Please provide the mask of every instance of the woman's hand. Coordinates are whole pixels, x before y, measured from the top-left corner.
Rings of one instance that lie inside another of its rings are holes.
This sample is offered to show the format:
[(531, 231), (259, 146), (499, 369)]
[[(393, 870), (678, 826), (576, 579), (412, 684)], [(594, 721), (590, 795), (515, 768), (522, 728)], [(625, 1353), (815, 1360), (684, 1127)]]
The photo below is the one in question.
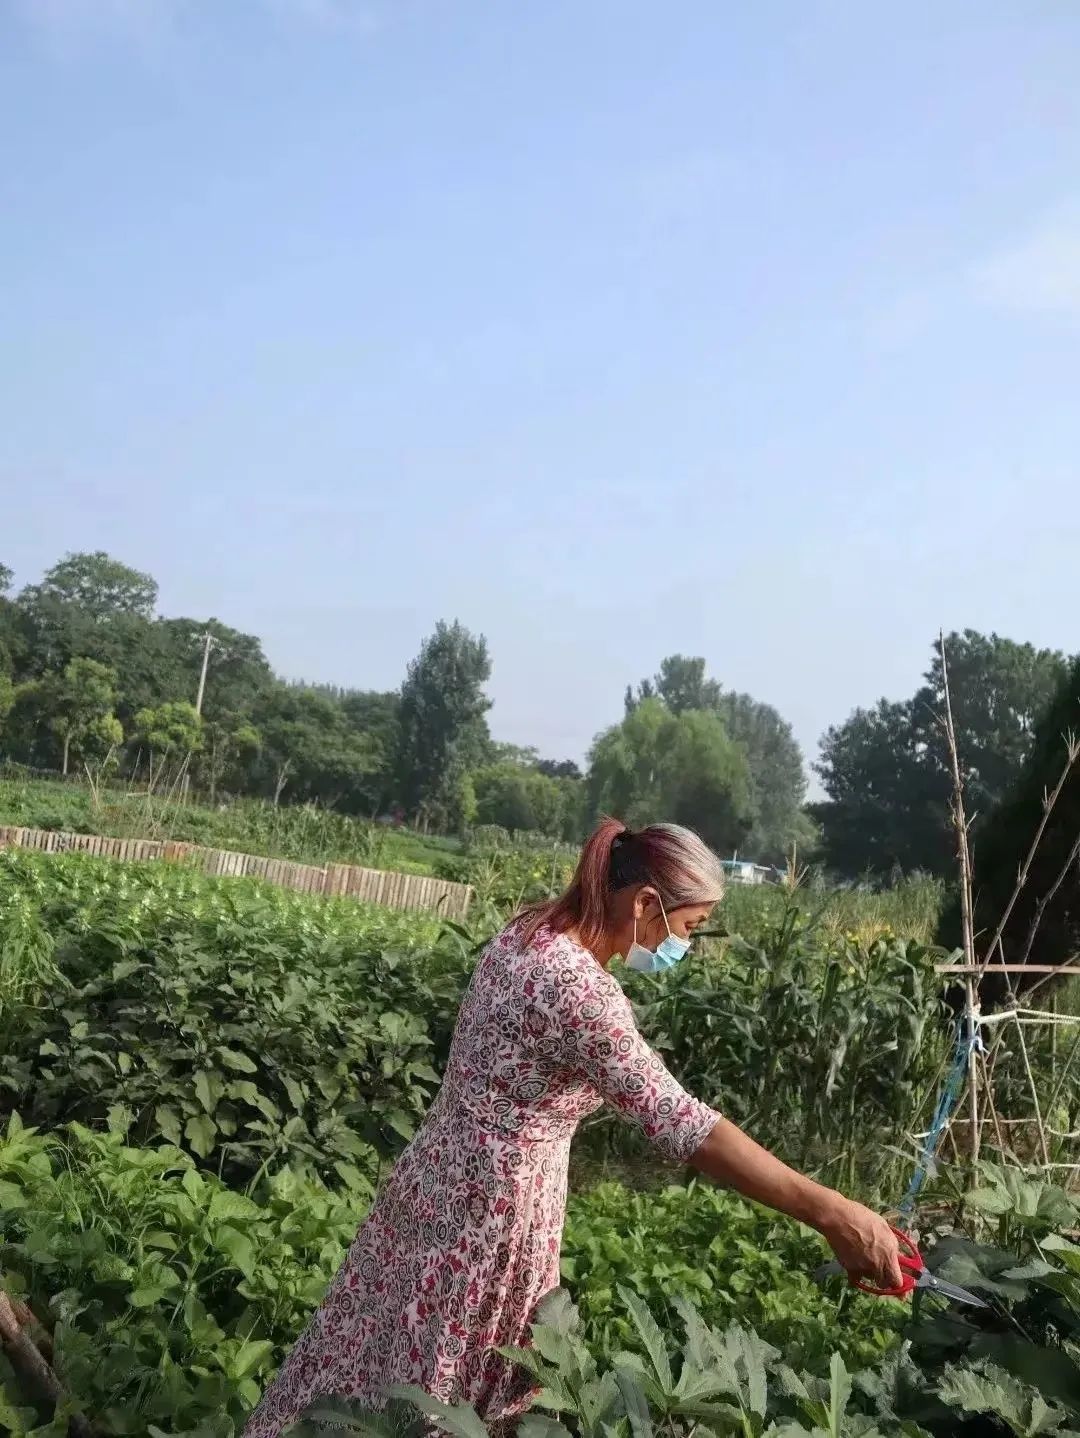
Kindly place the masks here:
[(903, 1275), (898, 1261), (899, 1243), (888, 1223), (867, 1207), (837, 1195), (837, 1202), (821, 1224), (820, 1229), (838, 1259), (851, 1278), (864, 1280), (881, 1289), (897, 1289), (902, 1285)]

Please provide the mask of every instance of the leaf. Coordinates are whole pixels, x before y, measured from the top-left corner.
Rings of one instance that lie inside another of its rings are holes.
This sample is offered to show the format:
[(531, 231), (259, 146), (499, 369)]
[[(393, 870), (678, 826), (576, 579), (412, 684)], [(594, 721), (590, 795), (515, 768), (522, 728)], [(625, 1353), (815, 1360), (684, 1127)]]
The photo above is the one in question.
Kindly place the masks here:
[(272, 1340), (261, 1340), (247, 1341), (230, 1365), (230, 1377), (235, 1381), (239, 1381), (255, 1371), (274, 1355), (275, 1346)]
[(233, 1049), (223, 1047), (216, 1050), (218, 1055), (224, 1065), (236, 1072), (250, 1074), (258, 1072), (258, 1065), (243, 1052)]
[(968, 1413), (994, 1413), (1019, 1435), (1025, 1434), (1028, 1428), (1026, 1393), (1024, 1386), (1010, 1374), (992, 1364), (987, 1364), (983, 1373), (951, 1365), (947, 1367), (938, 1388), (938, 1395), (944, 1403)]
[(410, 1404), (455, 1438), (489, 1438), (486, 1426), (471, 1407), (462, 1404), (448, 1405), (429, 1395), (419, 1388), (408, 1386), (396, 1386), (390, 1389), (390, 1395)]
[(255, 1250), (251, 1238), (229, 1225), (222, 1225), (214, 1231), (214, 1243), (216, 1248), (230, 1259), (234, 1266), (240, 1270), (249, 1279), (254, 1272), (256, 1264)]
[(207, 1157), (212, 1152), (217, 1134), (217, 1125), (206, 1114), (192, 1116), (185, 1125), (184, 1133), (192, 1150), (201, 1157)]
[(342, 1160), (336, 1160), (333, 1166), (335, 1171), (341, 1179), (345, 1186), (351, 1193), (370, 1197), (373, 1191), (372, 1182), (353, 1165)]
[(16, 1408), (10, 1401), (3, 1387), (0, 1385), (0, 1422), (16, 1438), (21, 1438), (28, 1430), (28, 1425), (35, 1421), (35, 1416), (33, 1408)]
[(1014, 1212), (1014, 1200), (1008, 1192), (998, 1188), (983, 1187), (971, 1190), (966, 1196), (966, 1202), (978, 1211), (989, 1216), (1000, 1216)]
[(219, 1190), (213, 1194), (210, 1201), (208, 1215), (212, 1222), (225, 1222), (237, 1219), (257, 1219), (261, 1212), (258, 1205), (244, 1195), (228, 1190)]
[(539, 1382), (543, 1381), (546, 1375), (546, 1369), (542, 1356), (536, 1350), (513, 1347), (502, 1347), (497, 1350), (501, 1356), (523, 1369)]
[(143, 1245), (148, 1248), (156, 1248), (168, 1252), (178, 1252), (179, 1245), (175, 1235), (164, 1229), (149, 1229), (142, 1236)]
[(1029, 1280), (1038, 1279), (1059, 1271), (1052, 1265), (1038, 1258), (1033, 1258), (1025, 1264), (1003, 1271), (1001, 1277), (1008, 1280)]
[(669, 1357), (664, 1337), (647, 1305), (629, 1288), (621, 1285), (618, 1289), (619, 1296), (626, 1307), (651, 1363), (657, 1380), (665, 1394), (671, 1394), (674, 1385)]
[(125, 1104), (116, 1103), (109, 1106), (107, 1113), (107, 1128), (110, 1133), (118, 1134), (122, 1137), (126, 1136), (130, 1129), (134, 1119), (133, 1113)]
[(21, 1187), (17, 1184), (5, 1179), (0, 1179), (0, 1212), (24, 1209), (29, 1206), (29, 1199)]
[(176, 1146), (181, 1146), (182, 1132), (178, 1113), (172, 1107), (165, 1105), (160, 1105), (155, 1108), (154, 1115), (158, 1130), (168, 1141)]
[(159, 1301), (164, 1295), (165, 1289), (158, 1286), (137, 1288), (129, 1293), (127, 1300), (130, 1306), (137, 1308), (146, 1308), (151, 1307)]
[(852, 1386), (850, 1377), (840, 1353), (833, 1353), (830, 1363), (830, 1394), (829, 1405), (830, 1431), (834, 1438), (841, 1438), (844, 1417), (851, 1394)]
[(625, 1368), (616, 1368), (615, 1373), (615, 1380), (623, 1401), (633, 1438), (653, 1438), (654, 1431), (651, 1413), (647, 1400), (635, 1376)]
[(249, 1080), (237, 1080), (229, 1083), (226, 1091), (229, 1098), (237, 1098), (260, 1111), (273, 1122), (280, 1118), (280, 1114), (275, 1104), (259, 1090), (254, 1083)]
[(517, 1438), (571, 1438), (570, 1430), (553, 1417), (536, 1413), (526, 1413), (519, 1422), (516, 1430)]
[(196, 1096), (206, 1113), (212, 1114), (216, 1106), (217, 1100), (212, 1088), (210, 1076), (205, 1070), (200, 1070), (195, 1077), (195, 1090)]
[(542, 1326), (566, 1335), (578, 1332), (581, 1326), (580, 1314), (566, 1289), (556, 1288), (545, 1295), (536, 1306), (535, 1313), (534, 1326)]
[(407, 1141), (411, 1141), (415, 1133), (415, 1125), (408, 1115), (398, 1107), (388, 1111), (384, 1116), (386, 1124)]

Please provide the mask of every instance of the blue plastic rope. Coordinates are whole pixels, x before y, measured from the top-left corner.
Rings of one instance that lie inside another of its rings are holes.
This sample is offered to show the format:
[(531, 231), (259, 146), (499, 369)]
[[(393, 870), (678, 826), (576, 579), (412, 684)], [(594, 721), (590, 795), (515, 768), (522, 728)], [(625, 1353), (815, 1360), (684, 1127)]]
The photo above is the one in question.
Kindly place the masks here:
[(982, 1043), (977, 1026), (970, 1033), (966, 1032), (966, 1021), (959, 1026), (953, 1063), (941, 1093), (914, 1172), (899, 1210), (902, 1219), (910, 1219), (923, 1184), (934, 1165), (935, 1156), (943, 1134), (962, 1093), (972, 1051), (981, 1049)]

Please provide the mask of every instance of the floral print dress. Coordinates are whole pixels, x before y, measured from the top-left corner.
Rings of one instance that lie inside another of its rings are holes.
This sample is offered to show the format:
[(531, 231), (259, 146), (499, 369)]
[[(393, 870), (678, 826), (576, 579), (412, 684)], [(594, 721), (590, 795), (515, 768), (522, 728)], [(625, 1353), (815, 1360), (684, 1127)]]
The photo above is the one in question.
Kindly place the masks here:
[(639, 1128), (668, 1159), (686, 1161), (704, 1140), (720, 1116), (684, 1091), (641, 1037), (622, 988), (579, 943), (546, 927), (524, 944), (518, 920), (493, 941), (480, 959), (460, 1012), (444, 1082), (420, 1131), (398, 1162), (319, 1308), (244, 1429), (244, 1438), (277, 1438), (316, 1396), (335, 1394), (378, 1406), (387, 1387), (414, 1384), (446, 1402), (469, 1402), (489, 1421), (519, 1413), (529, 1399), (528, 1379), (493, 1350), (526, 1344), (538, 1300), (558, 1285), (570, 1141), (580, 1121), (607, 1102)]

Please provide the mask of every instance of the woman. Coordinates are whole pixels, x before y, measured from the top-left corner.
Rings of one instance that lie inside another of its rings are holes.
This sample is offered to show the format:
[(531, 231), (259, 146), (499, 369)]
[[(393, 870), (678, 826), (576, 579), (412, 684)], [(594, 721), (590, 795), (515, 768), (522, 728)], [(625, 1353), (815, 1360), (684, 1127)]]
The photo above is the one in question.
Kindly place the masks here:
[(897, 1243), (884, 1219), (789, 1169), (716, 1112), (684, 1091), (637, 1032), (629, 1002), (606, 966), (618, 954), (636, 968), (661, 969), (679, 960), (723, 893), (722, 865), (695, 834), (674, 825), (657, 825), (635, 832), (608, 818), (589, 837), (567, 893), (520, 915), (486, 948), (460, 1011), (444, 1083), (420, 1132), (398, 1162), (321, 1305), (245, 1428), (245, 1438), (275, 1438), (318, 1396), (337, 1393), (375, 1405), (392, 1384), (415, 1384), (447, 1402), (469, 1401), (489, 1422), (519, 1413), (529, 1399), (526, 1381), (495, 1349), (527, 1342), (534, 1308), (558, 1284), (570, 1141), (579, 1122), (606, 1102), (641, 1129), (661, 1153), (819, 1230), (850, 1273), (898, 1287)]

